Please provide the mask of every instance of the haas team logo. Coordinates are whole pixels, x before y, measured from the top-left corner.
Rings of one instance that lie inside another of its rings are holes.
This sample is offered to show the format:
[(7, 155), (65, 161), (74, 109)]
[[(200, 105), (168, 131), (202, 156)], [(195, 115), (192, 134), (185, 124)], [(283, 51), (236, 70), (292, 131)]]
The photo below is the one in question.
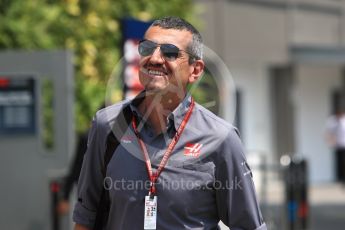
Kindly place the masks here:
[(200, 154), (200, 150), (203, 145), (204, 144), (196, 143), (187, 143), (185, 147), (184, 148), (184, 155), (187, 156), (198, 157)]

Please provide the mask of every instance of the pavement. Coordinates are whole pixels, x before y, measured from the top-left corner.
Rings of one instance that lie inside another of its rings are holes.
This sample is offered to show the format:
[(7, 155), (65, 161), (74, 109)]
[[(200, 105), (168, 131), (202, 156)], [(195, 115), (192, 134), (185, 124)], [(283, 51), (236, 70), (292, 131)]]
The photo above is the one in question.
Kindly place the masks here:
[[(310, 186), (308, 190), (309, 202), (309, 214), (307, 224), (307, 230), (322, 230), (326, 229), (337, 230), (345, 230), (345, 186), (335, 183), (330, 183), (328, 184), (322, 184)], [(278, 186), (272, 190), (267, 192), (268, 196), (264, 199), (264, 203), (261, 202), (261, 207), (264, 214), (265, 221), (268, 223), (269, 229), (273, 230), (276, 229), (287, 229), (285, 216), (286, 216), (284, 201), (284, 186)]]
[(345, 186), (338, 184), (325, 184), (323, 185), (312, 186), (310, 189), (310, 201), (311, 205), (310, 216), (310, 229), (317, 230), (321, 229), (344, 230), (345, 228)]

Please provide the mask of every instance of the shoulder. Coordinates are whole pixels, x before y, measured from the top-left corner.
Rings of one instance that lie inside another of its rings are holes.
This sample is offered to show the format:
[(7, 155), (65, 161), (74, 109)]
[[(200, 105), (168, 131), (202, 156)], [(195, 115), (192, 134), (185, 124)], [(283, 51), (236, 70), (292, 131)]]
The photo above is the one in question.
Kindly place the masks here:
[(107, 135), (111, 130), (114, 124), (115, 120), (123, 109), (130, 103), (130, 100), (124, 100), (112, 105), (106, 107), (96, 112), (96, 114), (93, 119), (92, 125), (93, 129), (97, 132), (100, 138), (105, 138)]
[(99, 125), (107, 125), (111, 124), (123, 109), (126, 106), (132, 101), (128, 100), (124, 100), (106, 107), (98, 111), (97, 112), (94, 118)]

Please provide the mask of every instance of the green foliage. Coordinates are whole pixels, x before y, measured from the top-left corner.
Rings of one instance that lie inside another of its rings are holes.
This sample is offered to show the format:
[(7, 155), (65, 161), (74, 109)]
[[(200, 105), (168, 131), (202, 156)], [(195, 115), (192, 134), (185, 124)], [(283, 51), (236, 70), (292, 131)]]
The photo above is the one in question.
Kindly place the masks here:
[(160, 17), (170, 15), (180, 16), (194, 23), (192, 17), (193, 9), (192, 0), (172, 0), (168, 1), (154, 0), (90, 0), (86, 1), (78, 0), (0, 0), (0, 49), (25, 49), (29, 50), (52, 49), (69, 49), (74, 51), (75, 56), (74, 63), (75, 67), (76, 113), (76, 129), (80, 132), (88, 128), (90, 119), (104, 99), (105, 88), (107, 80), (120, 57), (121, 44), (120, 21), (122, 17), (131, 17), (143, 20), (150, 20)]

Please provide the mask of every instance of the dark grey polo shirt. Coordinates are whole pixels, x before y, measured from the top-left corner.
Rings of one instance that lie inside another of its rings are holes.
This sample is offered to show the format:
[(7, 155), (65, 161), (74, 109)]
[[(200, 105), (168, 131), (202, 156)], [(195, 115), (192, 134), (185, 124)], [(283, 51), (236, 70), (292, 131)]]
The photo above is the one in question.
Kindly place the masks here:
[[(251, 172), (246, 162), (241, 141), (235, 128), (200, 105), (196, 103), (189, 121), (166, 165), (159, 178), (156, 185), (158, 201), (157, 230), (194, 229), (218, 229), (217, 225), (220, 219), (233, 230), (248, 229), (266, 230), (256, 198)], [(84, 158), (83, 165), (78, 185), (78, 201), (75, 206), (73, 218), (75, 222), (92, 228), (94, 221), (102, 187), (106, 186), (110, 195), (110, 212), (106, 229), (136, 230), (143, 229), (144, 217), (144, 201), (149, 189), (149, 179), (142, 153), (132, 127), (129, 126), (107, 167), (105, 181), (102, 175), (101, 170), (106, 149), (107, 136), (111, 130), (115, 118), (124, 106), (131, 102), (131, 110), (139, 123), (140, 133), (145, 143), (149, 153), (153, 169), (157, 169), (167, 147), (186, 114), (192, 98), (187, 96), (184, 100), (168, 117), (167, 132), (156, 135), (149, 125), (145, 124), (145, 114), (141, 115), (137, 109), (137, 102), (129, 101), (124, 101), (101, 110), (95, 116), (89, 138), (88, 148)]]

